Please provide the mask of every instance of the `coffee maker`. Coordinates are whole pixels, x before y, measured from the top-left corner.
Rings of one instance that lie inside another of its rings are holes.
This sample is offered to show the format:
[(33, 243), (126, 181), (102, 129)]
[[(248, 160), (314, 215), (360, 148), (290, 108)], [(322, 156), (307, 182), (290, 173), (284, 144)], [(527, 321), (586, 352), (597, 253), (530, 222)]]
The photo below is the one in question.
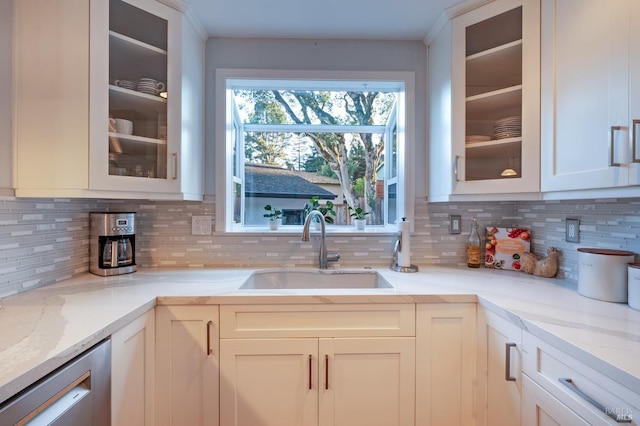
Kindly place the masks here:
[(89, 271), (97, 275), (109, 276), (136, 272), (135, 253), (135, 213), (131, 212), (121, 213), (108, 213), (90, 212), (90, 219), (90, 262)]

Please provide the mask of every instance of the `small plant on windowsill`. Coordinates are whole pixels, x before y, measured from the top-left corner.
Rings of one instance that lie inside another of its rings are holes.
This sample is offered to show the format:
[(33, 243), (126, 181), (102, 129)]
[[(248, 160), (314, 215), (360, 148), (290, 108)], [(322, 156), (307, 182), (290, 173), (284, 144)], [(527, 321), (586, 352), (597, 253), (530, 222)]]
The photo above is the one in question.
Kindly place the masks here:
[[(327, 200), (325, 204), (321, 206), (319, 196), (314, 196), (303, 206), (303, 212), (304, 216), (303, 219), (304, 221), (309, 214), (312, 210), (317, 210), (325, 217), (325, 222), (329, 224), (333, 224), (334, 220), (332, 216), (336, 217), (336, 211), (334, 210), (334, 206), (333, 201)], [(313, 218), (314, 224), (319, 223), (319, 219), (315, 217)]]
[(268, 212), (263, 215), (263, 217), (268, 218), (269, 228), (272, 230), (278, 230), (278, 224), (282, 217), (283, 211), (271, 206), (272, 205), (268, 204), (263, 208)]
[(352, 218), (357, 230), (364, 230), (366, 222), (366, 217), (369, 213), (368, 211), (364, 211), (361, 207), (356, 207), (355, 209), (350, 206), (349, 205), (348, 209), (350, 213), (350, 217)]

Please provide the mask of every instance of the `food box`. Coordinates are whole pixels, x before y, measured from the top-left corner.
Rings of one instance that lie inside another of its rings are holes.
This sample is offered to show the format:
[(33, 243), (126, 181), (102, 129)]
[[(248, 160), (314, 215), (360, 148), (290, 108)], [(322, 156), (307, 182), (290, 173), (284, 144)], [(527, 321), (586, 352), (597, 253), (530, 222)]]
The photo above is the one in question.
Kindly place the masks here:
[(517, 228), (510, 228), (486, 227), (485, 254), (485, 267), (489, 268), (509, 270), (521, 270), (521, 265), (520, 261), (522, 253), (530, 252), (530, 233), (527, 229)]

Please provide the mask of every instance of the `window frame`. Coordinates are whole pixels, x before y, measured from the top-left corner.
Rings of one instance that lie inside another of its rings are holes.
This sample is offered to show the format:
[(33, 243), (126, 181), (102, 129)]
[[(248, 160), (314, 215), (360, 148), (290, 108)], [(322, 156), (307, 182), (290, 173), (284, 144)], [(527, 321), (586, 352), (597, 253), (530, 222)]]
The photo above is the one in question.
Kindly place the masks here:
[[(215, 79), (215, 172), (215, 188), (216, 212), (215, 231), (222, 233), (240, 233), (261, 232), (251, 229), (245, 230), (243, 226), (234, 224), (226, 218), (233, 214), (233, 205), (229, 206), (227, 194), (232, 191), (234, 183), (228, 168), (233, 162), (233, 147), (228, 145), (234, 142), (233, 116), (235, 108), (226, 108), (233, 100), (227, 85), (229, 80), (283, 81), (310, 81), (323, 82), (332, 89), (348, 88), (360, 82), (374, 81), (378, 84), (403, 85), (405, 91), (400, 91), (396, 107), (396, 123), (398, 135), (404, 135), (404, 143), (397, 143), (398, 166), (397, 179), (398, 187), (404, 189), (398, 196), (398, 209), (403, 217), (413, 217), (414, 205), (415, 181), (409, 177), (414, 176), (415, 158), (415, 76), (413, 72), (343, 71), (305, 71), (283, 70), (233, 69), (217, 69)], [(367, 233), (381, 233), (385, 234), (397, 232), (396, 225), (387, 224), (383, 226), (369, 227)], [(335, 229), (331, 227), (329, 232), (356, 233), (353, 229)], [(264, 84), (256, 83), (256, 88), (263, 88)], [(282, 84), (281, 89), (288, 88)], [(300, 232), (297, 230), (290, 233)]]

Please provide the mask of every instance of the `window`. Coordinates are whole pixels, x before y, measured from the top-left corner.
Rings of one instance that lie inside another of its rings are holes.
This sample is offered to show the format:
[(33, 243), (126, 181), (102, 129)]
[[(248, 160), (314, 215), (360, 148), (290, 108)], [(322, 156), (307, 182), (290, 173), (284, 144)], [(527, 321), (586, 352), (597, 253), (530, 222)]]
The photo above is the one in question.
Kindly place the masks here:
[(385, 78), (370, 79), (362, 73), (356, 78), (350, 73), (339, 73), (350, 78), (319, 78), (302, 72), (295, 78), (274, 78), (274, 72), (218, 70), (216, 90), (224, 91), (224, 103), (218, 102), (217, 128), (227, 129), (224, 135), (224, 151), (217, 150), (217, 231), (266, 231), (265, 205), (269, 204), (282, 211), (282, 229), (298, 232), (308, 206), (314, 201), (325, 207), (331, 207), (332, 214), (326, 215), (332, 231), (352, 229), (349, 207), (367, 210), (368, 229), (384, 232), (397, 230), (396, 221), (413, 210), (412, 203), (406, 203), (408, 190), (403, 174), (407, 172), (405, 157), (407, 110), (412, 109), (407, 100), (407, 85), (413, 87), (413, 80), (405, 73), (389, 73)]

